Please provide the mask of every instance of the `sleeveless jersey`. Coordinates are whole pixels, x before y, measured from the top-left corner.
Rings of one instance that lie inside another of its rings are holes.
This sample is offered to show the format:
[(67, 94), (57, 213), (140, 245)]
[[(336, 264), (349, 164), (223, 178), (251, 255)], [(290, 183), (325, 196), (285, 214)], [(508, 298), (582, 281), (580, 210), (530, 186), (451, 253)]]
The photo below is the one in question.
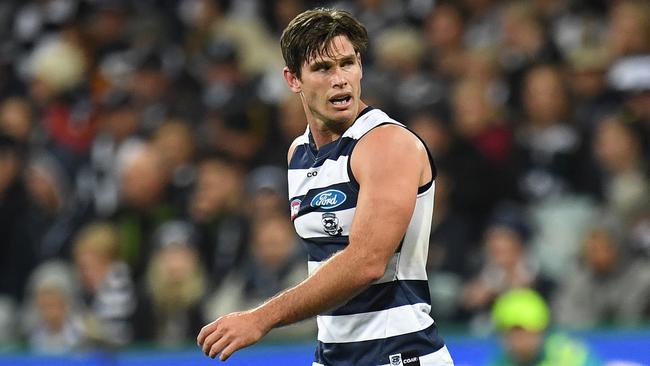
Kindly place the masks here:
[[(314, 365), (403, 365), (402, 360), (410, 360), (412, 365), (439, 365), (440, 363), (426, 362), (426, 357), (443, 348), (444, 344), (430, 315), (431, 305), (425, 265), (427, 258), (430, 229), (433, 207), (435, 168), (430, 159), (433, 177), (431, 182), (419, 188), (415, 208), (407, 230), (396, 252), (390, 260), (382, 278), (338, 308), (317, 316), (318, 340)], [(357, 200), (359, 186), (352, 173), (349, 160), (356, 143), (373, 128), (388, 123), (403, 126), (380, 110), (367, 107), (340, 138), (323, 146), (317, 151), (309, 130), (297, 139), (297, 144), (289, 163), (288, 177), (291, 217), (300, 240), (307, 250), (309, 274), (313, 272), (332, 255), (346, 247)]]

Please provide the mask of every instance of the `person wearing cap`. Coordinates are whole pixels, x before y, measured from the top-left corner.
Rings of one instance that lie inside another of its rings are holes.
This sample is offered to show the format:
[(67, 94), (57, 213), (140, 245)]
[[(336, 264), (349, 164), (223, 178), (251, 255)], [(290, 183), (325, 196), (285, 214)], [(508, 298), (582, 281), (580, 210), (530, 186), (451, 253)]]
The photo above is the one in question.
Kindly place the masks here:
[(277, 166), (269, 165), (264, 165), (253, 170), (246, 176), (245, 189), (249, 204), (247, 210), (249, 217), (253, 220), (265, 219), (286, 211), (285, 203), (287, 192), (287, 174), (285, 170)]
[(549, 331), (550, 317), (550, 310), (543, 298), (536, 292), (527, 288), (519, 288), (510, 290), (498, 297), (492, 309), (491, 316), (495, 327), (502, 339), (503, 349), (489, 364), (493, 366), (584, 366), (599, 365), (598, 361), (586, 345), (564, 334)]

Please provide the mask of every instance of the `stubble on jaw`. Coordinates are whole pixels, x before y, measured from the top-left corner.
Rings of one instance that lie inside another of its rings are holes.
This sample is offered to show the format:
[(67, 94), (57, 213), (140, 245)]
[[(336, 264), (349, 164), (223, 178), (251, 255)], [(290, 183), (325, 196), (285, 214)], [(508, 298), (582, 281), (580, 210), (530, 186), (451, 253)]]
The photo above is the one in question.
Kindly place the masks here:
[(338, 135), (342, 135), (351, 125), (355, 119), (356, 115), (349, 120), (341, 121), (331, 120), (327, 120), (323, 121), (324, 130)]

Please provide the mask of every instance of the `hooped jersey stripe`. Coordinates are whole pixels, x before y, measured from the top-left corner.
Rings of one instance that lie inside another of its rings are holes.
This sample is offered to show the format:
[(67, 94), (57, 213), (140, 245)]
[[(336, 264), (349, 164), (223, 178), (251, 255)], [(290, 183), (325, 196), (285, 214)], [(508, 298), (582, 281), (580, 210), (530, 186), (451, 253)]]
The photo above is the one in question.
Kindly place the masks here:
[[(406, 232), (396, 252), (390, 260), (382, 278), (338, 308), (318, 316), (319, 342), (316, 354), (316, 362), (325, 365), (380, 365), (389, 363), (388, 355), (415, 352), (419, 355), (431, 354), (441, 349), (445, 344), (437, 334), (434, 322), (430, 315), (431, 307), (426, 270), (426, 265), (435, 187), (433, 180), (418, 190), (414, 211)], [(292, 218), (297, 233), (308, 254), (308, 264), (310, 274), (316, 271), (331, 257), (348, 245), (350, 230), (357, 204), (358, 186), (350, 167), (350, 160), (357, 142), (367, 133), (374, 128), (387, 123), (403, 126), (380, 110), (368, 107), (339, 139), (316, 149), (308, 130), (296, 140), (297, 145), (289, 161), (289, 194)], [(431, 169), (435, 178), (435, 168), (432, 161)]]

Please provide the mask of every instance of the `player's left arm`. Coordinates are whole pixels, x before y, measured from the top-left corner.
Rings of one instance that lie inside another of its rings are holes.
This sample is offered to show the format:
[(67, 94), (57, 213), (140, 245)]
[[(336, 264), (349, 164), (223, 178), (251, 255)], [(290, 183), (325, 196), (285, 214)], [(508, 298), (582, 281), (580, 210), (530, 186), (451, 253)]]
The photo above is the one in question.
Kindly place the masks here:
[(418, 187), (431, 177), (426, 151), (418, 139), (404, 128), (393, 125), (386, 125), (374, 129), (358, 142), (351, 157), (351, 167), (360, 187), (354, 219), (351, 227), (348, 246), (321, 265), (318, 270), (300, 284), (281, 293), (255, 309), (226, 315), (205, 326), (196, 339), (206, 354), (214, 358), (218, 353), (223, 361), (237, 350), (256, 342), (274, 327), (290, 324), (324, 312), (341, 305), (383, 276), (387, 263), (393, 255), (405, 233), (414, 209)]

